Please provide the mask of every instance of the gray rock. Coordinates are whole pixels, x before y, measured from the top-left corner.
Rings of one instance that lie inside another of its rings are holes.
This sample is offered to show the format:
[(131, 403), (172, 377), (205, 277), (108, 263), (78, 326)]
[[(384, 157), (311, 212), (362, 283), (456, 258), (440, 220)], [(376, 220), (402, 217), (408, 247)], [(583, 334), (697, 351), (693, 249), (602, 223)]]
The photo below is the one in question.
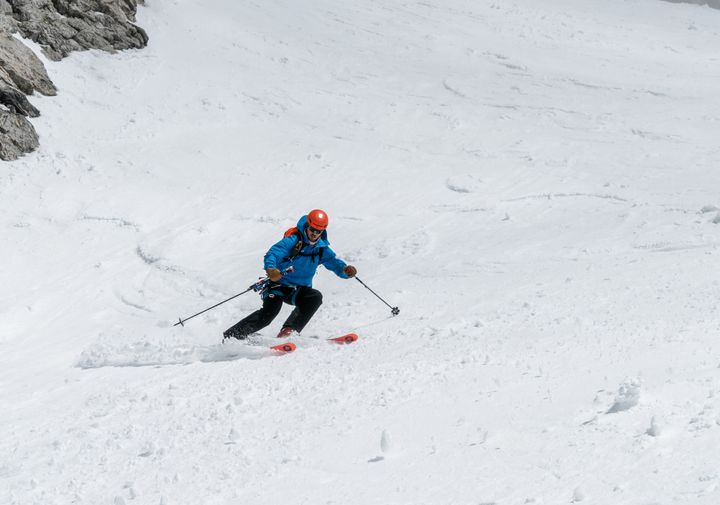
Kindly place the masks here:
[(17, 31), (17, 22), (12, 16), (12, 9), (7, 0), (0, 0), (0, 33), (7, 35)]
[(22, 155), (36, 149), (39, 145), (38, 137), (34, 129), (28, 120), (24, 116), (10, 112), (7, 112), (0, 109), (0, 158), (4, 160), (13, 160), (18, 158)]
[(0, 85), (0, 104), (5, 105), (10, 112), (22, 115), (23, 116), (38, 117), (40, 113), (38, 109), (32, 106), (24, 94), (12, 87)]
[(48, 76), (43, 64), (33, 51), (26, 46), (19, 40), (7, 34), (0, 34), (0, 80), (8, 85), (13, 86), (27, 95), (32, 95), (36, 90), (44, 95), (55, 96), (56, 88)]
[(59, 60), (74, 51), (90, 49), (100, 49), (108, 51), (145, 47), (149, 39), (143, 29), (133, 24), (137, 6), (136, 0), (7, 0), (12, 7), (13, 15), (23, 36), (40, 44), (49, 59)]
[(145, 0), (0, 0), (0, 159), (11, 160), (38, 147), (38, 136), (25, 116), (34, 117), (39, 116), (39, 111), (30, 103), (25, 95), (32, 95), (36, 91), (45, 95), (56, 95), (56, 89), (39, 58), (19, 40), (10, 35), (16, 32), (40, 45), (44, 54), (50, 59), (59, 60), (74, 51), (97, 49), (113, 52), (119, 50), (146, 47), (149, 38), (144, 30), (134, 24), (138, 2), (142, 4)]

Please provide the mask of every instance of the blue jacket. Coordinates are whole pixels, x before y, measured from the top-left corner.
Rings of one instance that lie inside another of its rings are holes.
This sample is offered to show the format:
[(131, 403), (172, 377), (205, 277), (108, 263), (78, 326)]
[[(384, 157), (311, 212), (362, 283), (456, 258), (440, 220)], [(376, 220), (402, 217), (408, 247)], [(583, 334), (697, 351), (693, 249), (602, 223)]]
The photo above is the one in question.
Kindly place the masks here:
[[(296, 233), (284, 238), (272, 246), (264, 256), (264, 269), (276, 268), (282, 271), (290, 266), (294, 266), (294, 271), (283, 275), (278, 283), (288, 286), (312, 286), (312, 280), (320, 263), (343, 279), (349, 278), (342, 270), (347, 266), (345, 262), (337, 258), (335, 253), (329, 246), (329, 242), (327, 238), (327, 232), (323, 231), (320, 238), (315, 245), (310, 245), (304, 232), (308, 216), (304, 216), (297, 222), (297, 228), (301, 233), (304, 244), (298, 255), (292, 260), (288, 259), (299, 239)], [(325, 249), (320, 257), (320, 248)]]

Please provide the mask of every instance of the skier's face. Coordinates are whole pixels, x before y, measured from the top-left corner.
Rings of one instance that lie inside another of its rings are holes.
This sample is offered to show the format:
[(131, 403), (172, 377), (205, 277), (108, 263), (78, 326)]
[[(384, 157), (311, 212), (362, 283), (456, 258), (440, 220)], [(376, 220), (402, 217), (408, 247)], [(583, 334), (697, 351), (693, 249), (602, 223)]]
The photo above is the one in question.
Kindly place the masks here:
[(322, 233), (322, 230), (318, 230), (312, 227), (308, 226), (306, 229), (306, 233), (308, 238), (313, 242), (317, 241)]

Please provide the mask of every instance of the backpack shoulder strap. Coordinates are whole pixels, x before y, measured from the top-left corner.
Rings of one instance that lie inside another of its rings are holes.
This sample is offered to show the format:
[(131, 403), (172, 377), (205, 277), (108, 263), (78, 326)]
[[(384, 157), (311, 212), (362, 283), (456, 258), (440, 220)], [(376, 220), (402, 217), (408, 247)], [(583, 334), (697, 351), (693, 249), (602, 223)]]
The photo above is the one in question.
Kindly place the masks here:
[[(283, 261), (294, 260), (301, 253), (304, 243), (302, 232), (296, 227), (292, 227), (284, 232), (284, 238), (286, 238), (294, 235), (297, 237), (297, 241), (291, 250), (289, 255)], [(310, 254), (302, 254), (307, 256), (318, 257), (318, 264), (322, 262), (325, 247), (319, 247), (317, 252)]]
[(291, 250), (289, 256), (283, 259), (285, 261), (292, 260), (299, 254), (302, 249), (303, 245), (303, 240), (301, 232), (299, 231), (297, 227), (292, 227), (284, 232), (284, 238), (286, 238), (294, 235), (297, 237), (297, 241)]

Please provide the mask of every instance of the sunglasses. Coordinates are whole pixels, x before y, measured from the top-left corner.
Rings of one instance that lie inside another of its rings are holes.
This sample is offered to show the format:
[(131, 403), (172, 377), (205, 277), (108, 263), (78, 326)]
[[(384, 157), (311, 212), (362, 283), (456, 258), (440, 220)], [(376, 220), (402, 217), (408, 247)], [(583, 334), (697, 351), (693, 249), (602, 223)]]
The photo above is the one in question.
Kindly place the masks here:
[(308, 231), (314, 234), (321, 234), (323, 230), (319, 230), (312, 227), (308, 226)]

